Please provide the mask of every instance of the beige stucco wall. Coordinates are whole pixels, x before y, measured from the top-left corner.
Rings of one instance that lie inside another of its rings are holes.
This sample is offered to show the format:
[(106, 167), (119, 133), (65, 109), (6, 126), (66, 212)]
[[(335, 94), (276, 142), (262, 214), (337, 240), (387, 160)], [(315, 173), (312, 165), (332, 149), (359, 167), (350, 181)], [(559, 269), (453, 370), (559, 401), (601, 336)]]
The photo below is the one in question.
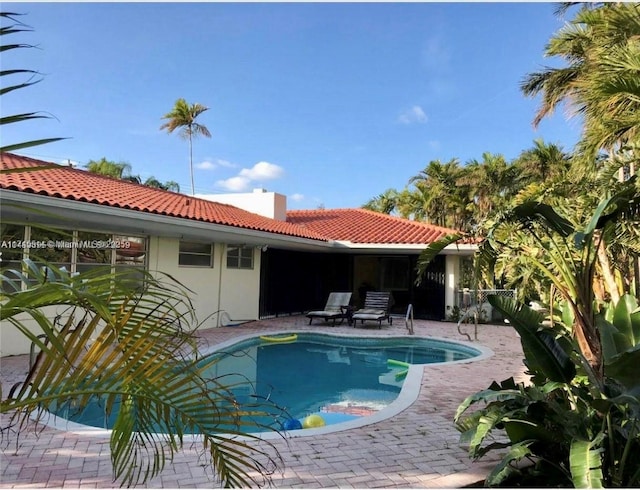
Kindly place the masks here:
[[(194, 307), (197, 319), (202, 324), (200, 328), (209, 328), (219, 326), (220, 322), (219, 310), (225, 310), (231, 319), (257, 319), (259, 314), (260, 262), (261, 251), (254, 249), (254, 268), (250, 270), (234, 269), (226, 269), (226, 246), (216, 242), (214, 252), (214, 266), (210, 268), (190, 267), (182, 267), (178, 265), (179, 239), (151, 237), (148, 246), (148, 268), (150, 272), (161, 271), (171, 275), (192, 291), (189, 295)], [(27, 338), (8, 322), (4, 321), (0, 326), (0, 356), (28, 354), (31, 344)], [(41, 332), (35, 322), (30, 322), (34, 332)], [(53, 317), (57, 310), (53, 308), (48, 310)]]
[(220, 310), (225, 310), (231, 319), (257, 319), (259, 314), (260, 260), (261, 253), (258, 249), (254, 249), (254, 268), (250, 270), (240, 269), (228, 269), (226, 265), (226, 245), (218, 243), (214, 244), (214, 265), (210, 268), (178, 266), (179, 239), (153, 237), (150, 241), (150, 251), (149, 270), (168, 273), (193, 292), (190, 296), (198, 319), (202, 324), (201, 329), (220, 326)]

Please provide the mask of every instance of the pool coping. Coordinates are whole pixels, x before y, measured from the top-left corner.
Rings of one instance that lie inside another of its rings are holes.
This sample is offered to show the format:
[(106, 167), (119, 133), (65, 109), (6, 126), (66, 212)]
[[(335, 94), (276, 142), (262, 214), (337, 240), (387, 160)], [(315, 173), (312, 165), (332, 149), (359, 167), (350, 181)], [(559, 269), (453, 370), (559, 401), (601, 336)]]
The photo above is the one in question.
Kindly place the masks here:
[[(450, 365), (471, 363), (484, 360), (494, 355), (494, 350), (472, 342), (448, 339), (443, 337), (415, 335), (401, 335), (385, 336), (384, 340), (395, 339), (428, 339), (448, 343), (459, 344), (480, 351), (479, 355), (472, 358), (426, 364), (412, 364), (409, 368), (400, 392), (394, 401), (384, 408), (373, 414), (342, 422), (321, 427), (293, 430), (251, 433), (241, 436), (232, 436), (237, 440), (251, 440), (260, 439), (265, 440), (284, 439), (319, 436), (364, 427), (387, 420), (407, 409), (417, 400), (420, 394), (425, 369)], [(32, 414), (32, 418), (51, 428), (75, 434), (103, 438), (111, 438), (112, 430), (76, 423), (47, 412), (48, 416), (42, 418), (42, 414)], [(200, 357), (205, 357), (213, 353), (245, 341), (258, 338), (266, 333), (270, 336), (299, 334), (300, 333), (308, 334), (308, 331), (287, 329), (285, 330), (273, 330), (237, 336), (219, 343), (211, 345), (199, 352)], [(355, 335), (340, 333), (317, 334), (331, 337), (380, 339), (380, 336), (359, 334)], [(196, 441), (203, 436), (198, 434), (184, 434), (184, 441)], [(47, 420), (49, 416), (54, 420)]]

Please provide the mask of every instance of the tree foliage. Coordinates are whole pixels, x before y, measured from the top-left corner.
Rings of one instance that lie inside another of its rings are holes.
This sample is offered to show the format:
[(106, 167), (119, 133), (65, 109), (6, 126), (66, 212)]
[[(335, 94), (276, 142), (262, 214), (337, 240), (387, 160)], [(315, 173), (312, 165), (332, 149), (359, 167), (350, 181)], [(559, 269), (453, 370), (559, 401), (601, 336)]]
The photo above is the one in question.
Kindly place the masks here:
[(99, 160), (91, 160), (85, 166), (89, 172), (107, 176), (118, 179), (124, 180), (154, 188), (176, 192), (180, 192), (180, 185), (176, 182), (171, 180), (164, 183), (152, 176), (143, 181), (139, 175), (135, 175), (131, 173), (132, 169), (131, 164), (124, 162), (116, 162), (108, 160), (104, 157)]
[(592, 159), (599, 149), (611, 150), (640, 140), (640, 5), (634, 2), (626, 3), (582, 3), (579, 11), (571, 21), (551, 38), (545, 49), (545, 56), (561, 58), (567, 65), (556, 69), (548, 67), (541, 71), (530, 74), (523, 81), (521, 87), (525, 94), (531, 96), (542, 95), (542, 102), (534, 120), (535, 126), (546, 116), (552, 113), (561, 103), (568, 103), (573, 115), (580, 115), (584, 122), (583, 136), (579, 146)]

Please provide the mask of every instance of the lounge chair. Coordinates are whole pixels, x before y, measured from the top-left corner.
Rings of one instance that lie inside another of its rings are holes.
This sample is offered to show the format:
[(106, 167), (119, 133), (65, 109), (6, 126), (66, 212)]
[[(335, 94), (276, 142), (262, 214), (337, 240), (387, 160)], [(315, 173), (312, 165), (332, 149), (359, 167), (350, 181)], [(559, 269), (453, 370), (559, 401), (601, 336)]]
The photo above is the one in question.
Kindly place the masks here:
[(327, 321), (332, 320), (332, 325), (335, 326), (337, 320), (339, 319), (341, 324), (349, 314), (349, 305), (352, 293), (350, 292), (331, 292), (329, 296), (326, 304), (323, 310), (311, 311), (306, 314), (309, 319), (309, 324), (312, 323), (313, 318), (319, 318)]
[(377, 321), (380, 329), (381, 327), (382, 321), (386, 319), (391, 326), (392, 322), (392, 318), (389, 313), (392, 298), (390, 292), (367, 291), (366, 294), (363, 308), (354, 312), (352, 316), (354, 328), (359, 319), (363, 325), (365, 321)]

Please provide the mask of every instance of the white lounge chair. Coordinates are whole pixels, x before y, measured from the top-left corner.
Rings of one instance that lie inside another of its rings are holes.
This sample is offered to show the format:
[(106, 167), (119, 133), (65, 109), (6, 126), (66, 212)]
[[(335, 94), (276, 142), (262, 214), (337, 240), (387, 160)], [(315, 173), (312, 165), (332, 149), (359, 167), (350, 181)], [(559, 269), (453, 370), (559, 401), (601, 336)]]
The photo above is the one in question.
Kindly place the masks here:
[(306, 315), (309, 319), (309, 325), (315, 317), (327, 321), (332, 320), (332, 325), (335, 326), (337, 320), (339, 319), (341, 324), (349, 314), (349, 305), (352, 294), (351, 292), (331, 292), (329, 296), (326, 304), (323, 310), (310, 311)]

